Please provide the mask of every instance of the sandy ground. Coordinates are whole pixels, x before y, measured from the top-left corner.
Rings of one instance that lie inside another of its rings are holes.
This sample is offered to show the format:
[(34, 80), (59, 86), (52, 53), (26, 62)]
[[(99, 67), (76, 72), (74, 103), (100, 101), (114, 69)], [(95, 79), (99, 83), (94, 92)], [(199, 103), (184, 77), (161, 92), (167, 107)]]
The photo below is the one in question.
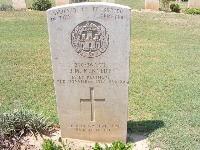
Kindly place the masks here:
[(134, 150), (149, 150), (149, 146), (148, 148), (149, 143), (147, 137), (143, 135), (134, 133), (133, 134), (129, 134), (130, 138), (129, 136), (130, 140), (130, 142), (134, 144)]
[[(55, 143), (59, 144), (58, 140), (61, 135), (60, 130), (58, 129), (48, 135), (38, 135), (36, 136), (32, 135), (24, 137), (22, 141), (21, 140), (22, 145), (21, 146), (21, 150), (41, 150), (41, 146), (44, 142), (44, 139), (52, 139)], [(149, 150), (147, 137), (144, 136), (140, 134), (135, 134), (135, 133), (133, 134), (128, 134), (128, 142), (132, 143), (134, 148), (134, 150)], [(66, 145), (71, 148), (79, 150), (83, 147), (86, 149), (84, 150), (91, 150), (92, 148), (95, 144), (95, 142), (80, 140), (75, 139), (71, 139), (67, 138), (62, 140), (67, 143)], [(99, 143), (103, 146), (105, 144), (101, 143)], [(109, 144), (108, 142), (107, 144)]]

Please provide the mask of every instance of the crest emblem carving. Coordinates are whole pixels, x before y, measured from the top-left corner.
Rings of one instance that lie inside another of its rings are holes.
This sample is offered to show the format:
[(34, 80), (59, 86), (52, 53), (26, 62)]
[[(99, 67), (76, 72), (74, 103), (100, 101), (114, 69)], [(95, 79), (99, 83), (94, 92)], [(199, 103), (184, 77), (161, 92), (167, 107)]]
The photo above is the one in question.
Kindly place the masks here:
[(71, 33), (71, 43), (76, 52), (83, 57), (92, 58), (100, 56), (100, 55), (106, 51), (109, 45), (109, 36), (105, 27), (99, 23), (94, 21), (85, 21), (77, 25)]

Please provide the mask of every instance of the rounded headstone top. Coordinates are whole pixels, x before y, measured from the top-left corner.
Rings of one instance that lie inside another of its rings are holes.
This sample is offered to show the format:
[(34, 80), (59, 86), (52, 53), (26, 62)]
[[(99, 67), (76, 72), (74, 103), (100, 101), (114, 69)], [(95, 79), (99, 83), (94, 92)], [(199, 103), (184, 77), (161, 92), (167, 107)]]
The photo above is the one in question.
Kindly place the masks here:
[(59, 6), (53, 7), (47, 10), (47, 12), (50, 11), (60, 8), (66, 7), (70, 7), (83, 6), (95, 6), (99, 5), (106, 6), (110, 6), (119, 7), (123, 9), (127, 9), (131, 10), (132, 9), (128, 6), (126, 6), (118, 4), (103, 2), (83, 2), (81, 3), (75, 3), (63, 5)]

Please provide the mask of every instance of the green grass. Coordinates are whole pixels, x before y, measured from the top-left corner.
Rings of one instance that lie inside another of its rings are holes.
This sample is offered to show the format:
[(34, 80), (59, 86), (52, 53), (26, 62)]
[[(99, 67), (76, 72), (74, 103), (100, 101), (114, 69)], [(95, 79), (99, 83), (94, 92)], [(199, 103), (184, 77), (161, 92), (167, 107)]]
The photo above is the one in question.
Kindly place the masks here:
[(0, 0), (0, 4), (12, 4), (12, 0)]
[(0, 88), (0, 100), (1, 110), (4, 110), (14, 108), (18, 105), (26, 108), (30, 108), (35, 110), (39, 110), (44, 112), (48, 115), (56, 122), (57, 118), (55, 99), (53, 89), (51, 66), (49, 51), (48, 36), (47, 30), (47, 26), (44, 12), (1, 12), (0, 15), (0, 57)]
[[(35, 0), (26, 0), (26, 2), (27, 8), (33, 7), (32, 6), (32, 5), (34, 1)], [(0, 0), (0, 4), (11, 4), (12, 6), (12, 0)], [(55, 6), (55, 0), (49, 0), (51, 1), (53, 6)]]
[[(115, 3), (129, 6), (133, 9), (137, 9), (140, 10), (145, 8), (145, 0), (115, 0)], [(179, 4), (182, 9), (183, 9), (187, 8), (188, 2), (179, 2), (173, 1), (170, 3), (175, 3)], [(0, 0), (0, 4), (6, 3), (8, 4), (12, 4), (12, 0)], [(34, 0), (26, 0), (27, 4), (28, 9), (30, 7), (31, 7)], [(99, 2), (102, 0), (88, 0), (91, 2)], [(55, 0), (50, 0), (52, 3), (54, 7), (55, 5)]]
[[(197, 16), (177, 14), (166, 14), (144, 13), (138, 13), (134, 12), (132, 18), (131, 67), (129, 101), (129, 119), (134, 121), (149, 120), (159, 120), (164, 122), (164, 128), (159, 128), (149, 135), (152, 143), (154, 143), (152, 147), (157, 145), (164, 149), (190, 149), (194, 150), (200, 148), (199, 142), (200, 138), (200, 121), (199, 117), (200, 113), (200, 60), (200, 47), (199, 43), (200, 21)], [(142, 128), (145, 124), (141, 124)]]
[[(141, 12), (132, 12), (131, 43), (130, 77), (129, 98), (129, 123), (128, 132), (142, 132), (149, 136), (151, 143), (151, 148), (159, 147), (168, 150), (195, 150), (200, 149), (200, 80), (200, 47), (199, 43), (200, 23), (199, 16), (179, 14), (149, 13)], [(19, 107), (22, 107), (36, 111), (43, 112), (50, 117), (53, 123), (58, 123), (52, 76), (50, 56), (45, 12), (31, 12), (0, 12), (0, 97), (0, 112)]]
[(115, 0), (116, 3), (129, 6), (133, 9), (140, 9), (138, 10), (143, 9), (145, 8), (145, 0)]
[[(115, 3), (129, 6), (133, 9), (144, 9), (145, 7), (145, 0), (115, 0)], [(102, 0), (88, 0), (91, 2), (99, 2)]]

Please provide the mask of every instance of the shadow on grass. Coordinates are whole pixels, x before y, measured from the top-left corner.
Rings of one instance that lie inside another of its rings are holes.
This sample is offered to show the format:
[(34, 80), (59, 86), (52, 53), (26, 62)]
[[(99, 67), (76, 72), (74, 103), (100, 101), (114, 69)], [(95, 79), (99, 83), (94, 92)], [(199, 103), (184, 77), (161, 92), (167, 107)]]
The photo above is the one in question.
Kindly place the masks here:
[(145, 121), (128, 121), (128, 128), (127, 126), (128, 133), (134, 133), (136, 132), (149, 134), (156, 130), (156, 129), (164, 127), (164, 122), (161, 120), (147, 120)]
[(161, 120), (147, 120), (145, 121), (128, 121), (127, 129), (128, 131), (128, 139), (126, 139), (130, 142), (135, 142), (147, 139), (147, 136), (151, 133), (160, 128), (164, 127), (164, 122)]

